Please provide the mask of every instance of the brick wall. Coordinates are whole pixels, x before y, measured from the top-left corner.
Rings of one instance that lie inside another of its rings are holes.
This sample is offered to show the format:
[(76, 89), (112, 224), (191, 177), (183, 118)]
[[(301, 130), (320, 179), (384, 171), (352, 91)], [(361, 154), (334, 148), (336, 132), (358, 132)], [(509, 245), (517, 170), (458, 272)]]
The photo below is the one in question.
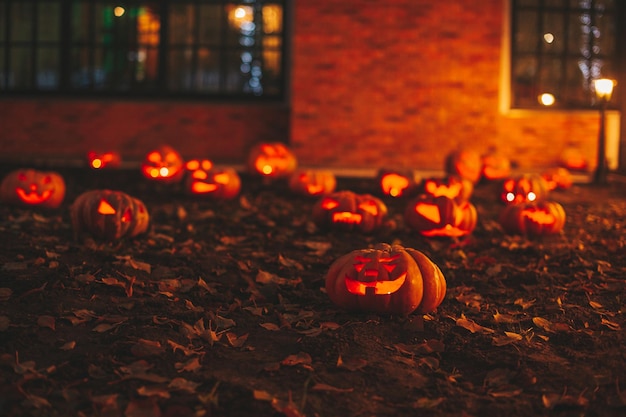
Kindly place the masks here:
[(594, 113), (532, 113), (509, 115), (499, 113), (499, 90), (505, 0), (457, 0), (453, 1), (407, 0), (382, 1), (370, 0), (318, 0), (296, 2), (295, 11), (291, 140), (300, 160), (305, 164), (356, 167), (364, 168), (402, 165), (418, 168), (439, 169), (448, 151), (460, 146), (470, 146), (482, 151), (494, 145), (514, 158), (521, 168), (541, 167), (552, 164), (566, 144), (575, 143), (594, 160), (599, 116)]

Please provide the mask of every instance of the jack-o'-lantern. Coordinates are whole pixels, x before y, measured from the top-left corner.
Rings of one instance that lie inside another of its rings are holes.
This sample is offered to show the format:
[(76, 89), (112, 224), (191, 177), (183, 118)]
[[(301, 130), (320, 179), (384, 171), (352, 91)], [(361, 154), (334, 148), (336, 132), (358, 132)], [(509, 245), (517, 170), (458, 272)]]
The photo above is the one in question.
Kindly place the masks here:
[(561, 167), (556, 167), (545, 170), (541, 175), (546, 182), (548, 190), (562, 189), (566, 189), (570, 188), (573, 184), (573, 179), (571, 174), (569, 170), (565, 168)]
[(348, 310), (367, 311), (383, 314), (392, 314), (406, 316), (414, 312), (425, 314), (434, 311), (444, 299), (447, 285), (444, 276), (439, 267), (423, 253), (415, 249), (382, 243), (368, 249), (355, 250), (335, 260), (331, 265), (325, 277), (325, 288), (330, 299), (337, 305)]
[(148, 179), (166, 183), (171, 183), (178, 182), (183, 179), (185, 164), (181, 154), (173, 148), (167, 145), (162, 145), (147, 153), (141, 164), (141, 171), (144, 177)]
[(502, 184), (500, 197), (502, 202), (506, 204), (516, 204), (529, 201), (538, 201), (546, 198), (549, 192), (547, 183), (541, 175), (537, 174), (524, 174), (516, 177), (505, 179)]
[(94, 151), (89, 151), (87, 154), (87, 159), (90, 167), (93, 169), (118, 168), (121, 164), (121, 157), (119, 153), (111, 151), (106, 152)]
[(88, 191), (78, 196), (70, 207), (70, 215), (76, 239), (83, 232), (87, 232), (95, 237), (107, 240), (115, 240), (125, 237), (133, 237), (145, 232), (148, 228), (150, 219), (148, 211), (143, 202), (121, 191), (103, 189)]
[(288, 177), (294, 172), (297, 167), (297, 160), (294, 154), (285, 144), (277, 142), (271, 142), (267, 143), (262, 143), (255, 146), (249, 151), (248, 158), (248, 168), (251, 173), (257, 175), (272, 179)]
[(448, 154), (445, 161), (445, 173), (456, 175), (469, 180), (473, 183), (477, 183), (481, 176), (482, 172), (482, 167), (483, 165), (481, 155), (476, 151), (468, 149), (458, 149)]
[(334, 192), (336, 185), (336, 178), (333, 172), (326, 170), (304, 169), (297, 169), (289, 178), (289, 188), (295, 193), (307, 196), (318, 196)]
[(561, 204), (554, 201), (549, 201), (545, 200), (536, 202), (526, 202), (518, 204), (506, 206), (501, 212), (499, 220), (501, 226), (506, 233), (527, 235), (531, 237), (544, 235), (557, 234), (563, 229), (566, 219), (565, 211)]
[(561, 153), (559, 157), (559, 165), (571, 171), (579, 172), (583, 172), (588, 170), (589, 166), (588, 160), (585, 154), (580, 147), (574, 144), (569, 144)]
[(405, 197), (414, 194), (418, 188), (421, 182), (421, 178), (415, 170), (400, 170), (380, 169), (377, 174), (377, 181), (383, 194), (386, 196), (395, 197)]
[(344, 190), (329, 194), (319, 199), (313, 207), (312, 212), (312, 220), (320, 227), (335, 228), (347, 230), (357, 230), (363, 232), (371, 232), (380, 227), (386, 218), (388, 210), (385, 204), (378, 198), (369, 194), (358, 194), (348, 190)]
[(59, 173), (51, 171), (41, 171), (34, 169), (19, 169), (8, 173), (3, 179), (0, 188), (0, 199), (5, 202), (11, 204), (25, 206), (36, 206), (48, 208), (56, 208), (61, 205), (65, 197), (66, 187), (63, 177)]
[(511, 161), (506, 155), (494, 149), (490, 149), (489, 151), (481, 156), (482, 160), (482, 177), (486, 180), (500, 180), (509, 177), (511, 173)]
[(472, 232), (476, 226), (477, 222), (477, 211), (474, 205), (467, 201), (458, 203), (454, 200), (445, 196), (434, 197), (429, 195), (423, 194), (410, 201), (406, 207), (404, 215), (405, 221), (408, 227), (426, 237), (457, 237), (464, 236)]
[(473, 193), (474, 187), (474, 183), (457, 175), (448, 175), (441, 178), (428, 178), (423, 181), (422, 188), (423, 193), (430, 195), (434, 197), (443, 196), (453, 199), (458, 202), (468, 201)]
[(235, 197), (239, 194), (241, 187), (241, 181), (239, 176), (235, 169), (227, 167), (220, 168), (215, 166), (210, 160), (206, 159), (201, 160), (193, 159), (186, 162), (187, 176), (185, 182), (185, 189), (188, 194), (198, 196), (202, 196), (217, 199), (231, 199)]

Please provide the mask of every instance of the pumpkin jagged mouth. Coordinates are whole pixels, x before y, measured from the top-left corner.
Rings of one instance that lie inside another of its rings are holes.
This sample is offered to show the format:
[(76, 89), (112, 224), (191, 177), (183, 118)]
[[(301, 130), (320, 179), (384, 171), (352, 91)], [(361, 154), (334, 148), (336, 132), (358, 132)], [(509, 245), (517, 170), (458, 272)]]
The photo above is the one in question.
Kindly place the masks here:
[(34, 191), (29, 193), (27, 193), (24, 189), (20, 188), (16, 188), (16, 192), (21, 200), (25, 202), (25, 203), (34, 204), (40, 203), (49, 199), (52, 194), (52, 190), (44, 190), (41, 195)]
[(365, 295), (369, 294), (380, 295), (388, 295), (396, 292), (401, 288), (405, 281), (406, 277), (406, 273), (404, 273), (394, 280), (370, 281), (366, 282), (353, 279), (348, 276), (345, 277), (345, 281), (348, 292), (357, 295)]
[(426, 230), (421, 231), (421, 234), (427, 237), (443, 236), (450, 237), (459, 237), (470, 233), (468, 230), (463, 230), (457, 227), (448, 224), (443, 227), (438, 229)]
[(362, 215), (357, 213), (347, 212), (342, 212), (333, 213), (332, 218), (333, 222), (337, 223), (360, 224), (362, 220)]
[(211, 184), (198, 182), (192, 184), (192, 191), (196, 193), (209, 193), (213, 192), (217, 190), (217, 185), (215, 184)]

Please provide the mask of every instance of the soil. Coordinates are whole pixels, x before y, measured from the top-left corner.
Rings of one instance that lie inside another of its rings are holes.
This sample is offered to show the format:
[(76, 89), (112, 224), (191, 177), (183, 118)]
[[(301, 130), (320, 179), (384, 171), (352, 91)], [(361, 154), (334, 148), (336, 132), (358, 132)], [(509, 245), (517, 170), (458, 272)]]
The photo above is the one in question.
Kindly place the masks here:
[[(231, 201), (211, 201), (185, 195), (178, 187), (149, 183), (132, 170), (103, 171), (63, 168), (68, 193), (61, 208), (50, 210), (0, 205), (0, 416), (292, 416), (626, 416), (625, 282), (626, 270), (626, 186), (613, 182), (605, 186), (579, 185), (551, 194), (567, 211), (567, 222), (561, 234), (532, 239), (503, 233), (497, 221), (503, 206), (497, 199), (497, 183), (478, 184), (472, 199), (479, 216), (478, 226), (468, 238), (427, 239), (405, 227), (401, 216), (407, 199), (385, 197), (390, 216), (385, 228), (370, 234), (319, 229), (309, 219), (314, 199), (293, 195), (282, 181), (266, 182), (244, 175), (241, 196)], [(323, 281), (330, 264), (340, 255), (381, 242), (396, 243), (422, 251), (441, 268), (449, 285), (445, 299), (434, 313), (404, 317), (345, 311), (328, 300)], [(119, 189), (145, 201), (152, 219), (148, 234), (106, 243), (89, 237), (74, 239), (68, 207), (81, 192), (96, 188)], [(377, 193), (374, 179), (339, 178), (338, 189)]]

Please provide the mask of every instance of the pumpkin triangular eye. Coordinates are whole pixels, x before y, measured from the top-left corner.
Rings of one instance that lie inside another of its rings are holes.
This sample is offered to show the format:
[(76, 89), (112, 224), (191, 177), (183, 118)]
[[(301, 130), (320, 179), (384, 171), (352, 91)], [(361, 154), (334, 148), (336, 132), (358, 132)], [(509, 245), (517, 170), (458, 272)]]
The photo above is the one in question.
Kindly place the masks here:
[(186, 163), (186, 169), (192, 171), (193, 171), (197, 170), (200, 166), (200, 162), (197, 160), (191, 160)]
[(98, 209), (98, 213), (107, 215), (108, 214), (114, 214), (117, 212), (116, 211), (106, 200), (102, 199), (99, 204)]
[(339, 206), (339, 202), (330, 198), (326, 198), (321, 202), (321, 206), (323, 209), (330, 210)]
[(208, 178), (208, 174), (204, 171), (200, 170), (197, 170), (192, 173), (192, 178), (199, 180), (205, 180)]
[(19, 173), (18, 176), (18, 180), (21, 181), (26, 181), (27, 178), (26, 174), (22, 173)]
[(440, 211), (438, 206), (433, 204), (422, 203), (418, 203), (415, 207), (415, 211), (422, 216), (427, 219), (434, 223), (440, 223), (441, 221)]
[(360, 209), (374, 216), (378, 215), (378, 207), (374, 201), (369, 201), (359, 204), (359, 209)]
[(214, 177), (214, 181), (219, 184), (228, 184), (229, 182), (229, 178), (228, 174), (224, 173), (220, 173), (222, 174), (216, 174)]
[(129, 208), (127, 208), (124, 213), (120, 220), (123, 222), (128, 222), (132, 221), (132, 210)]
[(154, 152), (149, 153), (147, 156), (147, 160), (154, 163), (161, 162), (161, 156), (159, 152), (154, 151)]

